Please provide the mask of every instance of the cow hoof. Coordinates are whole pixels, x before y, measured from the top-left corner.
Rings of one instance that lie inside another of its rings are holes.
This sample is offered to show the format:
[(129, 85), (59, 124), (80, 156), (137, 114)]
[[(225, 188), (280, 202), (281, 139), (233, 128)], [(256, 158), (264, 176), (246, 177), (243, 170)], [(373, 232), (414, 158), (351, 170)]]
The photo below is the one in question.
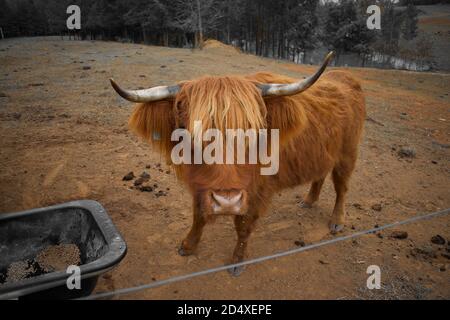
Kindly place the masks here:
[(234, 267), (227, 269), (230, 274), (235, 277), (240, 276), (240, 274), (244, 271), (245, 267), (246, 266), (237, 266), (239, 267)]
[(344, 226), (343, 224), (339, 224), (331, 223), (330, 222), (329, 227), (331, 234), (336, 234), (341, 231), (343, 230)]
[(192, 251), (184, 249), (181, 245), (178, 250), (178, 254), (181, 256), (188, 256), (192, 254)]
[(301, 201), (299, 204), (300, 207), (303, 208), (308, 208), (306, 209), (312, 208), (312, 204), (308, 203), (304, 201)]

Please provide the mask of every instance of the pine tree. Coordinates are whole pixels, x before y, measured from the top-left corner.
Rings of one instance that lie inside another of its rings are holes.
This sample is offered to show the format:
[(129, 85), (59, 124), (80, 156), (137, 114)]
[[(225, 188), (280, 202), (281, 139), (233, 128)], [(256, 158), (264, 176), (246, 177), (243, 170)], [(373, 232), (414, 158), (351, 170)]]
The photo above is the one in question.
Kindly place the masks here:
[(49, 32), (51, 34), (62, 34), (67, 31), (66, 21), (67, 17), (66, 11), (68, 6), (68, 0), (49, 0), (44, 8), (44, 9), (47, 20)]
[[(14, 35), (13, 31), (12, 20), (11, 22), (12, 11), (8, 4), (5, 0), (0, 0), (0, 28), (2, 29), (2, 33), (4, 37), (9, 37)], [(1, 39), (1, 34), (0, 37)]]
[(291, 26), (288, 31), (288, 38), (294, 47), (293, 58), (294, 60), (297, 53), (303, 52), (303, 61), (305, 61), (306, 51), (315, 48), (317, 41), (316, 33), (315, 31), (318, 21), (316, 14), (317, 1), (313, 0), (307, 0), (296, 4), (290, 11), (289, 9), (288, 24)]
[(407, 6), (407, 7), (404, 13), (402, 26), (401, 27), (402, 34), (404, 39), (408, 40), (412, 40), (413, 39), (417, 36), (418, 32), (418, 18), (419, 10), (410, 2)]
[(325, 25), (323, 39), (324, 43), (331, 49), (335, 50), (337, 55), (337, 61), (340, 54), (352, 50), (354, 46), (358, 44), (358, 32), (360, 29), (355, 21), (357, 21), (357, 15), (356, 8), (353, 1), (349, 0), (344, 0), (339, 3), (329, 3), (326, 7)]

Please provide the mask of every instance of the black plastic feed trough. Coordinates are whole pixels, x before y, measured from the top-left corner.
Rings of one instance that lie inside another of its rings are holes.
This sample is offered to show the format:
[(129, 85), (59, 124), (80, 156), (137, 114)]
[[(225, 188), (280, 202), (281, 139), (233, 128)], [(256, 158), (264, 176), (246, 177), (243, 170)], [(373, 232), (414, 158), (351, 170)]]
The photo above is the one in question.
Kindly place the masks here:
[[(28, 298), (41, 299), (62, 299), (75, 298), (89, 295), (95, 287), (99, 275), (111, 269), (122, 260), (126, 253), (126, 244), (114, 226), (106, 211), (98, 202), (87, 200), (66, 203), (49, 207), (14, 213), (0, 214), (0, 299), (24, 299)], [(72, 275), (64, 270), (49, 272), (44, 271), (34, 264), (35, 259), (38, 254), (50, 246), (57, 245), (77, 245), (79, 253), (81, 289), (68, 290), (66, 282), (68, 277)], [(28, 263), (33, 271), (17, 281), (8, 281), (7, 277), (10, 266), (18, 261)]]

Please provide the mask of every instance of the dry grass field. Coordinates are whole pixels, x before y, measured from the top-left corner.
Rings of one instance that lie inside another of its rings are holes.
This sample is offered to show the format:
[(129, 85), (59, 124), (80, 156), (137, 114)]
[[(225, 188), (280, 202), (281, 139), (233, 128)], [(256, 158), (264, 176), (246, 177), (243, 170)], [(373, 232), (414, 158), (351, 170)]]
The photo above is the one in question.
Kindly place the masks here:
[[(62, 41), (58, 38), (7, 39), (0, 42), (0, 212), (10, 212), (86, 198), (99, 201), (106, 208), (128, 245), (128, 254), (118, 267), (100, 279), (96, 291), (100, 292), (137, 285), (228, 263), (236, 237), (231, 219), (224, 218), (207, 227), (197, 253), (189, 258), (177, 255), (177, 247), (189, 229), (191, 221), (190, 197), (160, 156), (127, 130), (127, 122), (132, 106), (114, 93), (107, 80), (112, 77), (131, 88), (168, 84), (204, 75), (244, 74), (260, 71), (269, 71), (299, 78), (314, 72), (315, 66), (303, 66), (241, 54), (223, 45), (198, 51), (108, 42)], [(361, 80), (367, 99), (368, 115), (358, 164), (352, 179), (346, 205), (348, 217), (344, 234), (450, 207), (450, 122), (449, 73), (421, 73), (368, 69), (347, 69)], [(409, 299), (450, 299), (449, 264), (450, 216), (445, 216), (401, 227), (408, 234), (406, 239), (393, 238), (390, 230), (249, 267), (240, 277), (234, 278), (224, 272), (116, 298), (163, 299)], [(314, 209), (302, 209), (297, 205), (307, 190), (306, 186), (284, 191), (275, 197), (270, 212), (260, 220), (249, 244), (250, 258), (294, 248), (303, 242), (307, 244), (334, 237), (328, 233), (327, 220), (332, 210), (335, 193), (328, 178), (319, 202)], [(130, 170), (137, 176), (148, 171), (154, 192), (142, 192), (133, 188), (133, 181), (121, 181)], [(370, 291), (366, 287), (368, 265), (379, 265), (382, 273), (382, 289)], [(439, 234), (448, 241), (443, 245), (432, 243), (431, 238)], [(416, 154), (409, 158), (405, 149)]]

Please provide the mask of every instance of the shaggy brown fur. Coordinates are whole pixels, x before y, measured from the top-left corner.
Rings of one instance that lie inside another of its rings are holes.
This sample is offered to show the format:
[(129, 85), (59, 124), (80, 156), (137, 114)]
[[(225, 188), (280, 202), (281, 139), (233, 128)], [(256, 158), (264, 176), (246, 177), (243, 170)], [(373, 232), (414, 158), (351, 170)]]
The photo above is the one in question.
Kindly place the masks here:
[[(318, 198), (325, 178), (331, 171), (336, 193), (336, 201), (330, 223), (331, 232), (337, 232), (343, 227), (345, 215), (344, 198), (348, 188), (348, 182), (355, 165), (365, 116), (365, 102), (361, 86), (347, 72), (332, 71), (323, 75), (319, 81), (306, 91), (292, 96), (262, 98), (255, 84), (260, 83), (292, 83), (294, 79), (268, 73), (260, 73), (248, 76), (207, 77), (182, 83), (181, 91), (174, 100), (141, 104), (137, 106), (129, 122), (131, 129), (158, 147), (169, 157), (173, 143), (169, 141), (172, 130), (183, 126), (192, 132), (194, 120), (202, 120), (204, 128), (216, 128), (223, 131), (227, 128), (264, 128), (280, 130), (280, 166), (278, 174), (271, 176), (259, 176), (259, 165), (179, 165), (177, 169), (179, 176), (188, 186), (193, 196), (194, 221), (190, 232), (182, 244), (179, 252), (183, 255), (191, 254), (197, 247), (204, 226), (211, 218), (211, 190), (245, 190), (245, 214), (234, 217), (238, 238), (232, 262), (242, 261), (245, 256), (248, 239), (258, 217), (267, 210), (273, 194), (279, 190), (311, 182), (311, 189), (302, 203), (302, 207), (310, 207)], [(153, 131), (161, 134), (162, 141), (153, 141)], [(236, 268), (232, 273), (237, 274), (242, 270)]]
[(202, 121), (203, 129), (214, 128), (221, 130), (222, 132), (226, 129), (258, 129), (266, 127), (266, 107), (263, 99), (257, 87), (251, 81), (244, 81), (243, 77), (233, 76), (225, 77), (206, 77), (193, 81), (185, 82), (177, 96), (174, 104), (178, 106), (184, 111), (185, 120), (187, 125), (186, 128), (193, 133), (194, 139), (198, 133), (193, 131), (194, 127), (194, 121), (198, 120)]

